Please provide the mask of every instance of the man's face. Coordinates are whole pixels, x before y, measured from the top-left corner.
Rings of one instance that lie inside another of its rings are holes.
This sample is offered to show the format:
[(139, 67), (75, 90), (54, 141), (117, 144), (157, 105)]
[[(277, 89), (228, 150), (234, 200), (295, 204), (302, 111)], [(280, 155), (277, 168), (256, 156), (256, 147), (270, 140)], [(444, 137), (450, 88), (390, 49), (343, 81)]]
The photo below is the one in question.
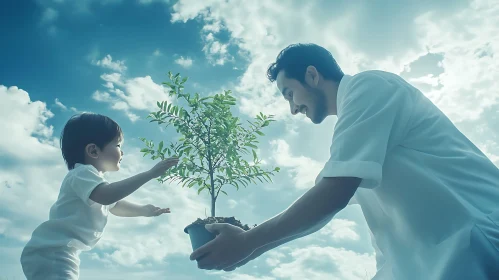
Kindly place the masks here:
[(289, 102), (291, 112), (294, 116), (299, 113), (305, 114), (313, 123), (318, 124), (322, 122), (327, 116), (327, 107), (325, 93), (315, 87), (313, 81), (314, 77), (308, 73), (304, 73), (305, 77), (305, 85), (294, 79), (287, 78), (283, 69), (278, 74), (276, 80), (277, 87), (285, 99)]

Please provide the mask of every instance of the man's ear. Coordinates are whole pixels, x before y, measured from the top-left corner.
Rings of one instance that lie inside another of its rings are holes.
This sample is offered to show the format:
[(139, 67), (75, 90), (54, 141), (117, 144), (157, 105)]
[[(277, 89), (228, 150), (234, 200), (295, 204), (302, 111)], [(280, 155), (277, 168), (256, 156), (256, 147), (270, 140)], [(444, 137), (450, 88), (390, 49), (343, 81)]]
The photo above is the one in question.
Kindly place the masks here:
[(96, 159), (98, 158), (100, 151), (100, 150), (96, 144), (90, 143), (85, 148), (85, 153), (88, 157)]
[(319, 72), (317, 70), (314, 66), (308, 66), (306, 70), (305, 77), (305, 82), (311, 87), (315, 88), (318, 86), (320, 78)]

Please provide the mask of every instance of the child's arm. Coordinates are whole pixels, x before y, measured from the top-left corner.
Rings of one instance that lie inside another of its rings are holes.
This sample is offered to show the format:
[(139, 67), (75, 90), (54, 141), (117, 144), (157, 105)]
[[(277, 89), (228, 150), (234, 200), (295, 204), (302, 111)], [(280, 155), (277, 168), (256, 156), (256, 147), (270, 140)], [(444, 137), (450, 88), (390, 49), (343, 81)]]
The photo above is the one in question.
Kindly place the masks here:
[(166, 213), (170, 213), (170, 208), (161, 208), (150, 204), (146, 205), (140, 205), (132, 203), (127, 201), (122, 200), (117, 202), (117, 203), (114, 207), (109, 210), (113, 215), (121, 217), (137, 217), (142, 216), (146, 217), (157, 216)]
[(178, 163), (178, 158), (168, 158), (158, 163), (150, 170), (120, 181), (108, 184), (101, 184), (94, 189), (90, 195), (90, 199), (102, 205), (109, 205), (119, 201), (134, 192), (144, 184), (150, 180), (161, 176), (171, 167)]

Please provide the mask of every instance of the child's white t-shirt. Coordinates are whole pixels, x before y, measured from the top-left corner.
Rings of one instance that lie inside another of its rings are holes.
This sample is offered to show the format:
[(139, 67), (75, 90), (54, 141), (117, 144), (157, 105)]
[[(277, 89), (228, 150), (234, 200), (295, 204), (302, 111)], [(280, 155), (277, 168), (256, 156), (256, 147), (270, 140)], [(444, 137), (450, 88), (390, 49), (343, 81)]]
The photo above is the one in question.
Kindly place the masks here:
[(90, 165), (76, 164), (74, 169), (70, 170), (64, 179), (61, 186), (59, 195), (57, 200), (51, 208), (48, 221), (43, 223), (35, 229), (30, 240), (26, 246), (28, 248), (42, 248), (68, 246), (78, 250), (85, 251), (92, 249), (101, 237), (107, 222), (109, 211), (116, 204), (106, 205), (102, 205), (93, 201), (89, 198), (91, 193), (97, 186), (107, 183), (102, 174), (94, 166)]

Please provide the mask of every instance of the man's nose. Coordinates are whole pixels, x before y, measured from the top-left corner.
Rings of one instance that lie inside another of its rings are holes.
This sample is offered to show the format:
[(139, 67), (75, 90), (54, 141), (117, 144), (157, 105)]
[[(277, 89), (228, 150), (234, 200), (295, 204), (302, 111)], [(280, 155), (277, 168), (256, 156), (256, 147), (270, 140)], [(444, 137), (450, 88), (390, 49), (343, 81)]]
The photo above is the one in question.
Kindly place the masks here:
[(299, 106), (296, 105), (291, 102), (290, 103), (290, 110), (293, 115), (295, 115), (299, 113)]

